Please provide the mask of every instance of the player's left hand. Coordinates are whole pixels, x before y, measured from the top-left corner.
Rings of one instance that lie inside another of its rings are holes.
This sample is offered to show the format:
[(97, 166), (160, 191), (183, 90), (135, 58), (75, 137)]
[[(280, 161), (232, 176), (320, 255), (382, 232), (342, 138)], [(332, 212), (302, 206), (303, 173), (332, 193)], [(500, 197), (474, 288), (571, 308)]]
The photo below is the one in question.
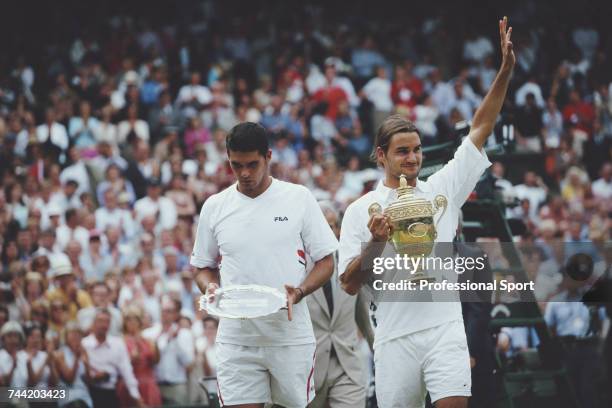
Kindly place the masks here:
[(511, 41), (512, 27), (508, 27), (508, 20), (505, 16), (503, 19), (499, 21), (500, 38), (502, 55), (502, 69), (508, 69), (512, 70), (514, 66), (516, 61), (515, 56), (513, 49), (513, 45)]
[(291, 321), (292, 319), (292, 305), (298, 303), (302, 300), (303, 294), (303, 290), (289, 285), (285, 285), (287, 300), (288, 320)]

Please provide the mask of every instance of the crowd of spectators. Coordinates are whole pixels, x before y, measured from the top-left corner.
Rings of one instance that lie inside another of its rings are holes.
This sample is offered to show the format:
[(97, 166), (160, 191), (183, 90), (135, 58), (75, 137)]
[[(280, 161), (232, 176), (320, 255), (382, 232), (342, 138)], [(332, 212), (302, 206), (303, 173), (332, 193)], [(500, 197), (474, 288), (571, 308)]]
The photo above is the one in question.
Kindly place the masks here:
[[(215, 2), (189, 3), (189, 15), (180, 14), (181, 21), (115, 13), (58, 41), (39, 39), (44, 57), (22, 54), (3, 64), (0, 80), (0, 158), (1, 328), (0, 383), (37, 386), (69, 382), (87, 406), (123, 378), (119, 391), (121, 404), (201, 401), (197, 378), (214, 374), (215, 318), (204, 316), (197, 306), (199, 296), (188, 261), (200, 206), (210, 196), (235, 182), (226, 160), (225, 135), (232, 126), (243, 121), (259, 122), (271, 132), (273, 177), (306, 185), (319, 199), (332, 201), (340, 211), (371, 187), (380, 174), (369, 160), (375, 128), (389, 113), (398, 112), (416, 122), (426, 147), (452, 138), (455, 124), (471, 119), (495, 76), (499, 57), (495, 16), (467, 24), (456, 19), (452, 8), (407, 17), (374, 15), (371, 20), (362, 1), (352, 10), (308, 4), (294, 8), (274, 2), (259, 3), (236, 14)], [(496, 162), (491, 170), (506, 202), (518, 201), (519, 205), (507, 209), (508, 218), (522, 219), (528, 228), (522, 240), (592, 241), (601, 245), (610, 240), (612, 201), (612, 44), (609, 34), (588, 19), (570, 19), (567, 4), (554, 11), (533, 1), (522, 1), (510, 14), (518, 63), (500, 121), (514, 124), (517, 152), (541, 155), (544, 173), (526, 172), (523, 180), (506, 180), (504, 164)], [(109, 336), (108, 347), (129, 356), (117, 373), (95, 348)], [(541, 15), (558, 12), (565, 31), (543, 20)], [(100, 389), (96, 396), (79, 380), (82, 372)]]

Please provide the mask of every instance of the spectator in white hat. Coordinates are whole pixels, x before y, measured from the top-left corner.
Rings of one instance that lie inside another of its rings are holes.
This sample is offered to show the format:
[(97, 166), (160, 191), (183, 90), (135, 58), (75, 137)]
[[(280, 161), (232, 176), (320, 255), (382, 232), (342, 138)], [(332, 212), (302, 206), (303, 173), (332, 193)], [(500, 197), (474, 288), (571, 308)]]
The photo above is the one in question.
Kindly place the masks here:
[(27, 386), (27, 372), (24, 373), (22, 370), (18, 370), (19, 362), (27, 357), (24, 351), (19, 351), (25, 340), (24, 331), (19, 323), (15, 321), (9, 321), (2, 326), (0, 333), (0, 337), (3, 347), (0, 351), (0, 386), (23, 387)]
[(78, 288), (76, 282), (76, 278), (73, 272), (72, 267), (68, 258), (66, 256), (55, 258), (52, 262), (52, 276), (56, 287), (47, 292), (47, 299), (51, 302), (58, 299), (68, 306), (69, 320), (75, 320), (78, 310), (83, 308), (92, 306), (92, 300), (87, 292)]

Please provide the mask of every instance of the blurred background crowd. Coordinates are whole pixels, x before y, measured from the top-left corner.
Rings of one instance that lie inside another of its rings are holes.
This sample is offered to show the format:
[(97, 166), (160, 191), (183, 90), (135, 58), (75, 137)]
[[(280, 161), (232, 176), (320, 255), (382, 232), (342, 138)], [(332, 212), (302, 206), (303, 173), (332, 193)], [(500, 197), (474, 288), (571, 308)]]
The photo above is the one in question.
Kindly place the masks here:
[[(199, 295), (188, 263), (200, 206), (210, 196), (235, 182), (226, 160), (225, 137), (229, 128), (242, 121), (259, 122), (271, 131), (273, 177), (306, 185), (318, 199), (332, 201), (339, 211), (372, 187), (381, 174), (369, 160), (374, 133), (385, 116), (397, 112), (416, 122), (426, 147), (454, 139), (456, 123), (470, 120), (494, 78), (499, 62), (497, 19), (507, 13), (512, 24), (517, 64), (500, 123), (513, 125), (514, 155), (536, 157), (538, 165), (530, 171), (518, 170), (498, 156), (491, 172), (511, 217), (527, 224), (521, 240), (610, 241), (612, 200), (612, 42), (599, 2), (550, 4), (521, 0), (500, 11), (484, 2), (473, 9), (449, 1), (426, 3), (411, 11), (395, 3), (361, 1), (326, 4), (314, 1), (297, 4), (279, 1), (227, 2), (201, 1), (164, 2), (154, 6), (147, 2), (45, 3), (20, 2), (9, 15), (31, 15), (28, 25), (15, 18), (0, 29), (6, 42), (0, 60), (0, 275), (1, 379), (42, 386), (57, 383), (79, 370), (102, 373), (105, 362), (80, 339), (97, 331), (122, 336), (136, 382), (125, 378), (119, 391), (123, 405), (132, 405), (139, 394), (145, 404), (198, 402), (204, 400), (196, 379), (214, 375), (214, 343), (217, 321), (198, 310)], [(94, 379), (104, 390), (122, 375)], [(545, 262), (548, 253), (541, 251), (532, 255)], [(170, 387), (178, 383), (188, 392), (181, 394)]]

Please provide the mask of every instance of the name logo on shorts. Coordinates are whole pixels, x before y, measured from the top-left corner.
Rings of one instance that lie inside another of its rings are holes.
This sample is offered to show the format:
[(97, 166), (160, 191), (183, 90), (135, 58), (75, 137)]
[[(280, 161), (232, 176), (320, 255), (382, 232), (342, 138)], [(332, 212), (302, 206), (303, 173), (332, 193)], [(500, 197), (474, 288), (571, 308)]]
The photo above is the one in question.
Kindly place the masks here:
[(278, 217), (279, 216), (275, 217), (274, 218), (274, 222), (281, 222), (288, 221), (288, 218), (286, 216), (282, 216)]

